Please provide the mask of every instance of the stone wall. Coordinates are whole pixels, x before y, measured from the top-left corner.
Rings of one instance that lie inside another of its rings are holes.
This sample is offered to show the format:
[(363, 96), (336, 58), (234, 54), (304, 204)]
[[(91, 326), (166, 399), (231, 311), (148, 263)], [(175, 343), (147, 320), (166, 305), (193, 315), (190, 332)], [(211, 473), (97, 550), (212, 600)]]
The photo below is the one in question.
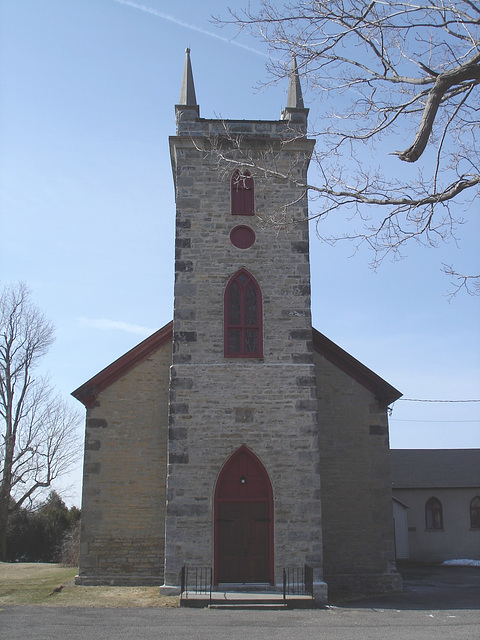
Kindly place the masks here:
[(161, 584), (163, 578), (165, 493), (169, 368), (171, 361), (171, 343), (167, 343), (98, 395), (94, 407), (87, 410), (83, 487), (81, 543), (78, 584)]
[(330, 590), (363, 591), (380, 591), (399, 588), (400, 579), (395, 570), (395, 558), (387, 412), (386, 407), (379, 404), (374, 395), (319, 354), (315, 352), (315, 362), (317, 381), (321, 476), (322, 480), (322, 509), (324, 549), (324, 574)]
[[(171, 152), (176, 188), (177, 217), (173, 363), (171, 376), (168, 499), (166, 525), (166, 584), (177, 584), (182, 563), (213, 564), (213, 498), (216, 479), (228, 457), (241, 445), (246, 445), (260, 458), (270, 477), (274, 493), (274, 546), (275, 582), (281, 583), (281, 568), (286, 564), (313, 564), (317, 582), (321, 582), (321, 520), (315, 383), (310, 308), (310, 275), (308, 245), (308, 209), (304, 190), (296, 184), (305, 180), (313, 142), (295, 134), (284, 123), (200, 121), (179, 126), (179, 136), (171, 138)], [(257, 280), (263, 296), (263, 358), (224, 358), (224, 294), (228, 281), (241, 268), (246, 268)], [(223, 153), (239, 162), (241, 168), (248, 167), (255, 179), (255, 216), (232, 216), (230, 210), (230, 180), (235, 164), (227, 169), (220, 157)], [(250, 249), (237, 249), (228, 239), (231, 229), (239, 224), (251, 226), (257, 239)], [(270, 218), (280, 219), (283, 214), (290, 221), (282, 227), (273, 225)], [(252, 162), (283, 175), (288, 179), (252, 167)], [(212, 139), (217, 132), (221, 139)]]
[[(169, 477), (169, 520), (167, 524), (167, 546), (170, 539), (172, 555), (178, 554), (178, 564), (173, 571), (172, 582), (183, 561), (196, 565), (209, 565), (213, 563), (213, 501), (216, 482), (221, 468), (233, 452), (244, 444), (257, 455), (267, 470), (272, 484), (274, 503), (274, 542), (276, 582), (280, 584), (283, 567), (289, 564), (301, 566), (306, 562), (318, 567), (321, 562), (321, 520), (318, 466), (316, 414), (310, 388), (305, 388), (305, 380), (314, 377), (312, 365), (270, 365), (257, 363), (253, 376), (251, 366), (239, 362), (222, 365), (175, 366), (175, 373), (180, 381), (190, 380), (189, 389), (174, 387), (175, 404), (182, 409), (171, 418), (169, 455), (171, 461), (175, 460), (175, 473)], [(241, 392), (235, 392), (235, 386), (241, 386)]]
[[(161, 584), (178, 587), (182, 564), (212, 565), (214, 560), (214, 496), (217, 479), (225, 462), (240, 446), (247, 446), (263, 463), (273, 487), (274, 583), (280, 585), (284, 565), (313, 565), (316, 596), (321, 603), (326, 601), (324, 574), (333, 589), (380, 590), (399, 587), (399, 576), (395, 574), (387, 413), (373, 394), (313, 350), (310, 304), (310, 279), (307, 199), (301, 185), (305, 181), (313, 143), (304, 137), (304, 131), (285, 122), (209, 121), (194, 118), (179, 122), (179, 134), (170, 139), (176, 193), (176, 247), (173, 345), (169, 342), (101, 392), (87, 413), (79, 584)], [(255, 277), (263, 296), (263, 354), (261, 358), (225, 358), (224, 353), (224, 292), (231, 277), (243, 267)], [(230, 209), (230, 177), (236, 165), (224, 164), (222, 156), (250, 169), (255, 181), (255, 216), (232, 216)], [(248, 225), (255, 233), (254, 245), (241, 250), (230, 243), (230, 231), (237, 225)]]

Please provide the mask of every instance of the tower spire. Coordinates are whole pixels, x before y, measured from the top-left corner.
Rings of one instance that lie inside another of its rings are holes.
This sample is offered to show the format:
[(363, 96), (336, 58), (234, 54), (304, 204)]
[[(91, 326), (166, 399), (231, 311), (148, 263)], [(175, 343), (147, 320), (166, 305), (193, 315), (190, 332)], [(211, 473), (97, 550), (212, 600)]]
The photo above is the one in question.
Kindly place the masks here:
[(304, 109), (304, 105), (296, 58), (295, 54), (292, 51), (292, 54), (289, 86), (287, 101), (287, 107), (298, 109)]
[(289, 87), (286, 107), (282, 114), (282, 118), (296, 124), (302, 124), (306, 126), (307, 122), (308, 109), (305, 109), (297, 63), (295, 54), (292, 52)]
[(186, 47), (185, 54), (186, 52), (185, 60), (182, 84), (180, 96), (179, 105), (192, 106), (197, 106), (194, 84), (193, 76), (190, 57), (190, 49)]
[(177, 134), (180, 134), (179, 127), (182, 122), (192, 122), (198, 120), (199, 116), (199, 107), (197, 103), (196, 98), (190, 55), (190, 49), (186, 47), (185, 54), (185, 62), (181, 89), (179, 103), (175, 106), (177, 129)]

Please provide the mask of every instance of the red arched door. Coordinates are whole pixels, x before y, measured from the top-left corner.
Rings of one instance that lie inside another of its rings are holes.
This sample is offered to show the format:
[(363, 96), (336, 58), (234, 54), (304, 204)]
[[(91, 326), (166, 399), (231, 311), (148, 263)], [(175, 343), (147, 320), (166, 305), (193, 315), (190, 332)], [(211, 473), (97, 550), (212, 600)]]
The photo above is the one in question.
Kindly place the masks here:
[(228, 460), (220, 473), (215, 492), (215, 583), (273, 583), (273, 501), (271, 484), (264, 466), (256, 456), (246, 447), (241, 447)]

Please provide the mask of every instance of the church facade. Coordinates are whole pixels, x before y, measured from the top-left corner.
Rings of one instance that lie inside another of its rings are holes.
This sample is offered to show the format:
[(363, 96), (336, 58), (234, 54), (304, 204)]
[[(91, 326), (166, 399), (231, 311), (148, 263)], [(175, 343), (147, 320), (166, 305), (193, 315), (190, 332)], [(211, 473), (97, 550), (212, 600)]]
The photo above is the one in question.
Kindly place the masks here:
[[(214, 584), (280, 586), (284, 567), (309, 565), (313, 570), (314, 594), (319, 603), (327, 602), (327, 589), (385, 590), (398, 588), (400, 580), (395, 568), (387, 408), (401, 393), (311, 327), (308, 204), (304, 186), (314, 142), (306, 137), (307, 115), (294, 59), (286, 108), (278, 121), (217, 120), (201, 118), (196, 100), (190, 58), (187, 50), (180, 102), (176, 107), (177, 134), (169, 139), (176, 196), (176, 249), (173, 321), (77, 389), (73, 395), (87, 407), (79, 584), (160, 584), (165, 592), (178, 590), (182, 566), (211, 566)], [(280, 229), (265, 221), (281, 214), (293, 222)]]

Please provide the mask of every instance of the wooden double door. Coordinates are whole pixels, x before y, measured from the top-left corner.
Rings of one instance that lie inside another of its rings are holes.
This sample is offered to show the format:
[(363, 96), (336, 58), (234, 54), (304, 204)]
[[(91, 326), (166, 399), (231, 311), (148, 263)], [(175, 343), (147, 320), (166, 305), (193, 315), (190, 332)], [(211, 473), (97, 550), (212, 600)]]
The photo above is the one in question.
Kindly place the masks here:
[(230, 456), (220, 472), (215, 491), (215, 583), (273, 583), (273, 493), (268, 473), (259, 458), (246, 446), (242, 446)]
[(265, 583), (270, 581), (270, 518), (268, 502), (218, 502), (217, 507), (217, 582), (224, 583)]

